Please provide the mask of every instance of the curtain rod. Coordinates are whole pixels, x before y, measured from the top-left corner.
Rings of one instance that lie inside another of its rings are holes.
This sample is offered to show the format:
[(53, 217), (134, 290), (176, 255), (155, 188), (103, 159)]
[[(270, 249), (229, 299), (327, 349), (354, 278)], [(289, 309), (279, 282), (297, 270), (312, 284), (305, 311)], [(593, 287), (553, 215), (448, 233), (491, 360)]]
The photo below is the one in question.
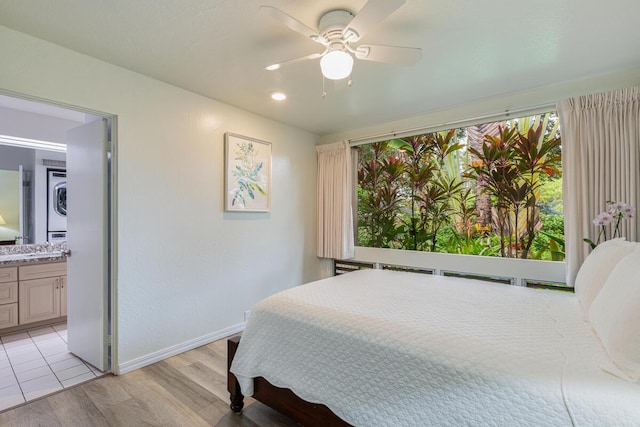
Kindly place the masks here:
[(529, 107), (511, 110), (506, 110), (503, 112), (495, 113), (476, 117), (437, 124), (396, 131), (387, 132), (371, 136), (362, 137), (349, 139), (348, 141), (351, 146), (363, 145), (372, 142), (398, 137), (401, 135), (407, 136), (409, 134), (417, 135), (415, 134), (426, 133), (437, 129), (442, 131), (445, 127), (490, 119), (507, 117), (513, 114), (529, 112), (542, 112), (542, 110), (547, 110), (551, 108), (555, 108), (556, 103), (548, 103)]

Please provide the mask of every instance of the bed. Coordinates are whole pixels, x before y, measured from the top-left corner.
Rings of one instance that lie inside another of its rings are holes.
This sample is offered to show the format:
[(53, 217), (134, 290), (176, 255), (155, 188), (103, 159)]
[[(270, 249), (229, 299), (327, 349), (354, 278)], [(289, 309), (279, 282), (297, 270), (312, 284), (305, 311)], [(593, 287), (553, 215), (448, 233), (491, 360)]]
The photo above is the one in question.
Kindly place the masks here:
[(255, 306), (240, 341), (229, 342), (229, 387), (233, 411), (242, 410), (242, 395), (251, 395), (308, 425), (406, 426), (421, 425), (638, 425), (640, 421), (640, 384), (620, 378), (604, 347), (590, 325), (576, 296), (569, 293), (532, 289), (458, 278), (374, 269), (358, 271), (296, 287), (267, 298)]

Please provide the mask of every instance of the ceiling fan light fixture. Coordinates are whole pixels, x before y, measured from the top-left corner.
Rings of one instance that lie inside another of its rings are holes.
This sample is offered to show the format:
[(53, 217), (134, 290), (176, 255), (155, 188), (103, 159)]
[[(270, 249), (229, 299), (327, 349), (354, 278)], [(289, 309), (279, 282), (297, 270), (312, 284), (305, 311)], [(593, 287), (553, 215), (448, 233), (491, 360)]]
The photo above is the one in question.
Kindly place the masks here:
[(354, 61), (352, 56), (347, 52), (340, 50), (334, 50), (323, 56), (320, 62), (321, 70), (323, 76), (329, 79), (336, 80), (344, 79), (350, 75), (352, 70)]

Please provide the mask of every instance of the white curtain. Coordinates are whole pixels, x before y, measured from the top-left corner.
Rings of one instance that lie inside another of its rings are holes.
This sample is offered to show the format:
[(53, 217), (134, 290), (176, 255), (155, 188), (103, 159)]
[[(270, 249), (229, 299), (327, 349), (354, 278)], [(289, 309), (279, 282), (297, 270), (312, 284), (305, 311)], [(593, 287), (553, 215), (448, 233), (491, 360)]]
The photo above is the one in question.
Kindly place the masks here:
[(351, 151), (348, 141), (338, 143), (316, 146), (318, 158), (317, 181), (317, 208), (318, 232), (317, 255), (324, 258), (346, 259), (354, 257), (354, 243), (352, 205), (352, 174)]
[[(636, 87), (564, 100), (558, 103), (562, 143), (564, 215), (565, 219), (565, 244), (567, 271), (567, 283), (573, 285), (576, 274), (589, 251), (589, 246), (582, 241), (584, 237), (595, 241), (599, 231), (592, 223), (593, 218), (605, 209), (607, 201), (626, 202), (639, 209), (640, 193), (640, 86)], [(622, 221), (622, 236), (637, 242), (640, 223), (636, 215), (634, 219)]]

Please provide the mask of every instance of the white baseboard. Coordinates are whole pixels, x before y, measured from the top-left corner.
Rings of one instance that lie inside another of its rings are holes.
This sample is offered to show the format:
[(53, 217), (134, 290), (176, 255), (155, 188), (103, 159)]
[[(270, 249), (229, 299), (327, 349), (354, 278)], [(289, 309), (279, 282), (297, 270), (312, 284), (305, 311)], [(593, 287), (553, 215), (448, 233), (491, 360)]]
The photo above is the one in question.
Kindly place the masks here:
[(139, 357), (135, 359), (118, 364), (117, 369), (113, 373), (117, 375), (121, 375), (149, 365), (184, 352), (237, 333), (243, 331), (245, 327), (245, 322), (229, 327), (173, 346)]

